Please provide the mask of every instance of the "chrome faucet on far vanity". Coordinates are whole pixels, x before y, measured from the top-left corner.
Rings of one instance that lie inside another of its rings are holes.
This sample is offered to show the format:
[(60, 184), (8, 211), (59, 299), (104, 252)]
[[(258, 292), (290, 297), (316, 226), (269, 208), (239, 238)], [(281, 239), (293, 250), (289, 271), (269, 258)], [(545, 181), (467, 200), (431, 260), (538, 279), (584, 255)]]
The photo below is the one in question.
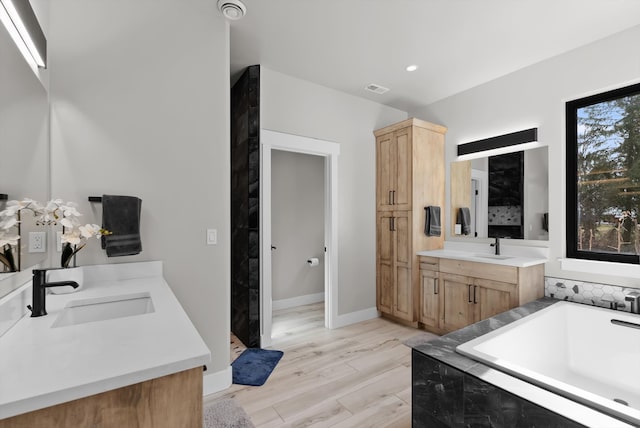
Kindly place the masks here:
[(62, 281), (46, 283), (46, 273), (48, 269), (35, 269), (31, 272), (33, 273), (32, 290), (32, 306), (27, 306), (32, 312), (31, 317), (38, 317), (47, 315), (46, 308), (46, 289), (50, 287), (67, 286), (71, 286), (75, 289), (80, 285), (74, 281)]
[(500, 255), (500, 239), (499, 237), (495, 237), (495, 242), (489, 245), (492, 247), (495, 247), (495, 255)]

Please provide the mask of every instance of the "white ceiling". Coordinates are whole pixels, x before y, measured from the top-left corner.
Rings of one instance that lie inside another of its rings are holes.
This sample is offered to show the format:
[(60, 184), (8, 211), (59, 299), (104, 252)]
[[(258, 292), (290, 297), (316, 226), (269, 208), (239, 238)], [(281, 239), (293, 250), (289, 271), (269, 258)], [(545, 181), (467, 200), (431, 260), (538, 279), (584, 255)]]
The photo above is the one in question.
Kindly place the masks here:
[[(231, 72), (233, 77), (248, 65), (260, 64), (272, 70), (313, 82), (406, 111), (410, 111), (551, 57), (640, 24), (640, 0), (242, 0), (247, 7), (247, 15), (241, 20), (231, 23)], [(392, 89), (385, 94), (376, 95), (363, 90), (370, 82)], [(405, 66), (416, 63), (420, 69), (411, 73), (405, 71)]]

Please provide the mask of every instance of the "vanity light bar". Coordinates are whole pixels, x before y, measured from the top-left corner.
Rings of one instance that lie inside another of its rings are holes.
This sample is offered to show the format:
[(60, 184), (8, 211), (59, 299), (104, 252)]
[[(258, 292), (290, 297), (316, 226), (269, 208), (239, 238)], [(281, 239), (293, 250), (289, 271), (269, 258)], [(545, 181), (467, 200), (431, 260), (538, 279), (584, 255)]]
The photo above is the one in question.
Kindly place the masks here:
[(537, 141), (537, 128), (533, 128), (524, 130), (498, 136), (458, 145), (457, 152), (458, 156), (462, 156), (485, 151), (498, 149)]
[(32, 59), (38, 67), (46, 68), (46, 39), (35, 14), (28, 0), (0, 0), (1, 5), (0, 10), (0, 19), (5, 26), (21, 52), (28, 62)]

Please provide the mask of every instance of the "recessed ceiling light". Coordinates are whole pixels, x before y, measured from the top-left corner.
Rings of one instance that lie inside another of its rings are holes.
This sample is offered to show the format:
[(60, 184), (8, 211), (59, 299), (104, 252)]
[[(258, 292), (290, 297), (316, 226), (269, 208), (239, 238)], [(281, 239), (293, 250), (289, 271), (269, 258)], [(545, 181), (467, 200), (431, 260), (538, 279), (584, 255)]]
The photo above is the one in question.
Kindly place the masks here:
[(406, 71), (411, 72), (412, 72), (418, 69), (418, 66), (414, 64), (412, 65), (410, 65), (406, 67)]

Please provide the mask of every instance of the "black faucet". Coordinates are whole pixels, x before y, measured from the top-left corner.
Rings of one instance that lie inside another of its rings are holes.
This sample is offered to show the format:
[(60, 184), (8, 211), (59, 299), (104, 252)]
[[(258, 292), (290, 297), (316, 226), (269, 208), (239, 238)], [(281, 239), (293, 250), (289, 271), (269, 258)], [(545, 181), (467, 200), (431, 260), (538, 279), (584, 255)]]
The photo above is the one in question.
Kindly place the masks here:
[(46, 308), (46, 288), (61, 286), (71, 286), (75, 289), (80, 285), (74, 281), (63, 281), (46, 283), (46, 273), (48, 269), (35, 269), (31, 272), (33, 273), (32, 292), (32, 307), (27, 306), (32, 312), (31, 317), (38, 317), (47, 315)]
[(500, 239), (499, 237), (495, 237), (495, 242), (491, 244), (490, 245), (490, 246), (495, 247), (495, 255), (500, 255)]

